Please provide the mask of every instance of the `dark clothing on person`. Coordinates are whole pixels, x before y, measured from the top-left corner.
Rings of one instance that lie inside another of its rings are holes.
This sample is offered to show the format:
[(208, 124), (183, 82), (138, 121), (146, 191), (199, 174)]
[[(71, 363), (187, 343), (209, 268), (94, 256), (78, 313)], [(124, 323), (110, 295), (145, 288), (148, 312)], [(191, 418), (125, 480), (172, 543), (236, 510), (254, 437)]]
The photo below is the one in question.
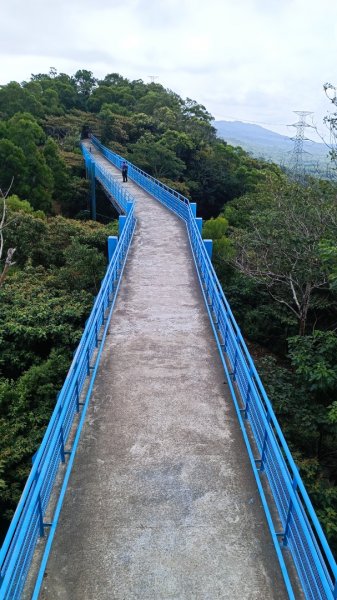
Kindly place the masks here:
[(128, 180), (128, 176), (127, 178), (128, 172), (128, 166), (126, 162), (123, 162), (122, 165), (122, 172), (123, 182), (127, 182)]

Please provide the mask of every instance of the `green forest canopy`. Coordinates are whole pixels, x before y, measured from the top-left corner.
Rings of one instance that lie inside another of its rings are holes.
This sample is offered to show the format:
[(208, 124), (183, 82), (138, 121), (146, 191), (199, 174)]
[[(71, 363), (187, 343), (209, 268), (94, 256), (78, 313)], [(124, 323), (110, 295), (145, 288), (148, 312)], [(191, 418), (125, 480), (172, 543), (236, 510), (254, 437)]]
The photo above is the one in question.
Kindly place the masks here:
[[(257, 159), (217, 138), (208, 109), (193, 100), (185, 99), (157, 83), (146, 84), (141, 80), (131, 81), (114, 72), (99, 80), (84, 68), (71, 76), (51, 69), (50, 73), (33, 75), (29, 81), (0, 86), (0, 188), (4, 194), (10, 187), (1, 270), (7, 249), (16, 247), (15, 261), (0, 288), (1, 315), (0, 324), (0, 505), (2, 533), (6, 529), (30, 467), (31, 457), (39, 444), (97, 289), (106, 264), (106, 237), (116, 229), (114, 223), (105, 225), (87, 220), (88, 190), (78, 141), (92, 132), (113, 150), (198, 203), (199, 214), (205, 218), (204, 236), (214, 239), (214, 265), (262, 375), (279, 420), (333, 548), (337, 548), (337, 372), (336, 360), (337, 214), (335, 182), (309, 179), (302, 185), (294, 182), (277, 166)], [(112, 210), (100, 194), (98, 212), (112, 218)]]

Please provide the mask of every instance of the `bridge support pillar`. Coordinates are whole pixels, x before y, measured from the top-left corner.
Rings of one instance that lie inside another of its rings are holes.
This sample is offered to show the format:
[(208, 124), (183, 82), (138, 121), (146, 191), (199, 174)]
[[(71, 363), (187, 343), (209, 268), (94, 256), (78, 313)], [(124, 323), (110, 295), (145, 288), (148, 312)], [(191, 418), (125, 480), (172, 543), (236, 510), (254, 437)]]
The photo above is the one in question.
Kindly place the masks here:
[(117, 246), (118, 241), (118, 237), (116, 236), (109, 236), (108, 239), (108, 257), (109, 263), (110, 263), (114, 254), (115, 250)]
[(119, 237), (120, 237), (122, 233), (126, 220), (126, 215), (120, 215), (119, 218), (119, 231), (118, 229)]
[(86, 179), (90, 179), (90, 171), (91, 163), (90, 159), (85, 159), (85, 165), (86, 175)]
[(90, 165), (90, 202), (91, 218), (92, 220), (96, 220), (96, 195), (95, 174), (95, 163), (92, 161)]
[(197, 226), (201, 235), (202, 231), (203, 219), (200, 217), (196, 218), (195, 218)]
[(211, 260), (212, 260), (213, 242), (213, 240), (211, 239), (205, 239), (203, 240), (205, 247), (205, 248), (210, 259)]
[(195, 203), (190, 202), (190, 206), (193, 216), (196, 217), (196, 212), (197, 204)]

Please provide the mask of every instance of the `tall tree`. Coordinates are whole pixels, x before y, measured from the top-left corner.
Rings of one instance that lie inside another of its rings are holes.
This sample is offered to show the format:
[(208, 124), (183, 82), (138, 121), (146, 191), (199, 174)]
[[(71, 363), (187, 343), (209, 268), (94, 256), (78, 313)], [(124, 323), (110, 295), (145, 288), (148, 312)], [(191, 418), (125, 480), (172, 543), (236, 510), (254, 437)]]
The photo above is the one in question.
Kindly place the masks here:
[[(328, 275), (321, 259), (320, 243), (326, 236), (337, 237), (337, 203), (336, 194), (317, 184), (306, 188), (290, 184), (282, 188), (266, 189), (263, 193), (269, 197), (264, 210), (253, 210), (250, 215), (248, 229), (235, 229), (232, 234), (236, 250), (235, 266), (247, 276), (265, 284), (272, 298), (288, 308), (298, 319), (300, 336), (305, 333), (309, 311), (313, 303), (315, 291), (328, 286)], [(241, 207), (244, 211), (244, 199)]]
[(75, 83), (81, 103), (82, 108), (86, 108), (86, 104), (93, 90), (97, 84), (97, 79), (94, 77), (92, 72), (85, 69), (77, 71), (72, 79)]

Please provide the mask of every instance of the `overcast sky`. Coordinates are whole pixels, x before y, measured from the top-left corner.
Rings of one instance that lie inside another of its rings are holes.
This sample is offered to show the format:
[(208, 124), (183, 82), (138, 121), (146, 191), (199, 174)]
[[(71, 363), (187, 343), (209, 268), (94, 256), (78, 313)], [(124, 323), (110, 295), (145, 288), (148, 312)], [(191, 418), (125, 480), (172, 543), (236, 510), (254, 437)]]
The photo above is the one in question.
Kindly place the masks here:
[(130, 79), (142, 79), (148, 83), (150, 75), (159, 77), (155, 81), (185, 97), (190, 97), (205, 105), (216, 119), (256, 122), (281, 133), (294, 136), (295, 129), (287, 126), (296, 121), (294, 110), (313, 111), (314, 123), (323, 131), (322, 119), (332, 108), (323, 91), (323, 85), (327, 80), (337, 86), (337, 0), (156, 0), (10, 0), (1, 2), (0, 11), (1, 32), (0, 41), (1, 62), (0, 85), (15, 79), (20, 82), (29, 79), (32, 73), (48, 72), (50, 67), (71, 75), (81, 68), (90, 70), (99, 78), (115, 71)]

